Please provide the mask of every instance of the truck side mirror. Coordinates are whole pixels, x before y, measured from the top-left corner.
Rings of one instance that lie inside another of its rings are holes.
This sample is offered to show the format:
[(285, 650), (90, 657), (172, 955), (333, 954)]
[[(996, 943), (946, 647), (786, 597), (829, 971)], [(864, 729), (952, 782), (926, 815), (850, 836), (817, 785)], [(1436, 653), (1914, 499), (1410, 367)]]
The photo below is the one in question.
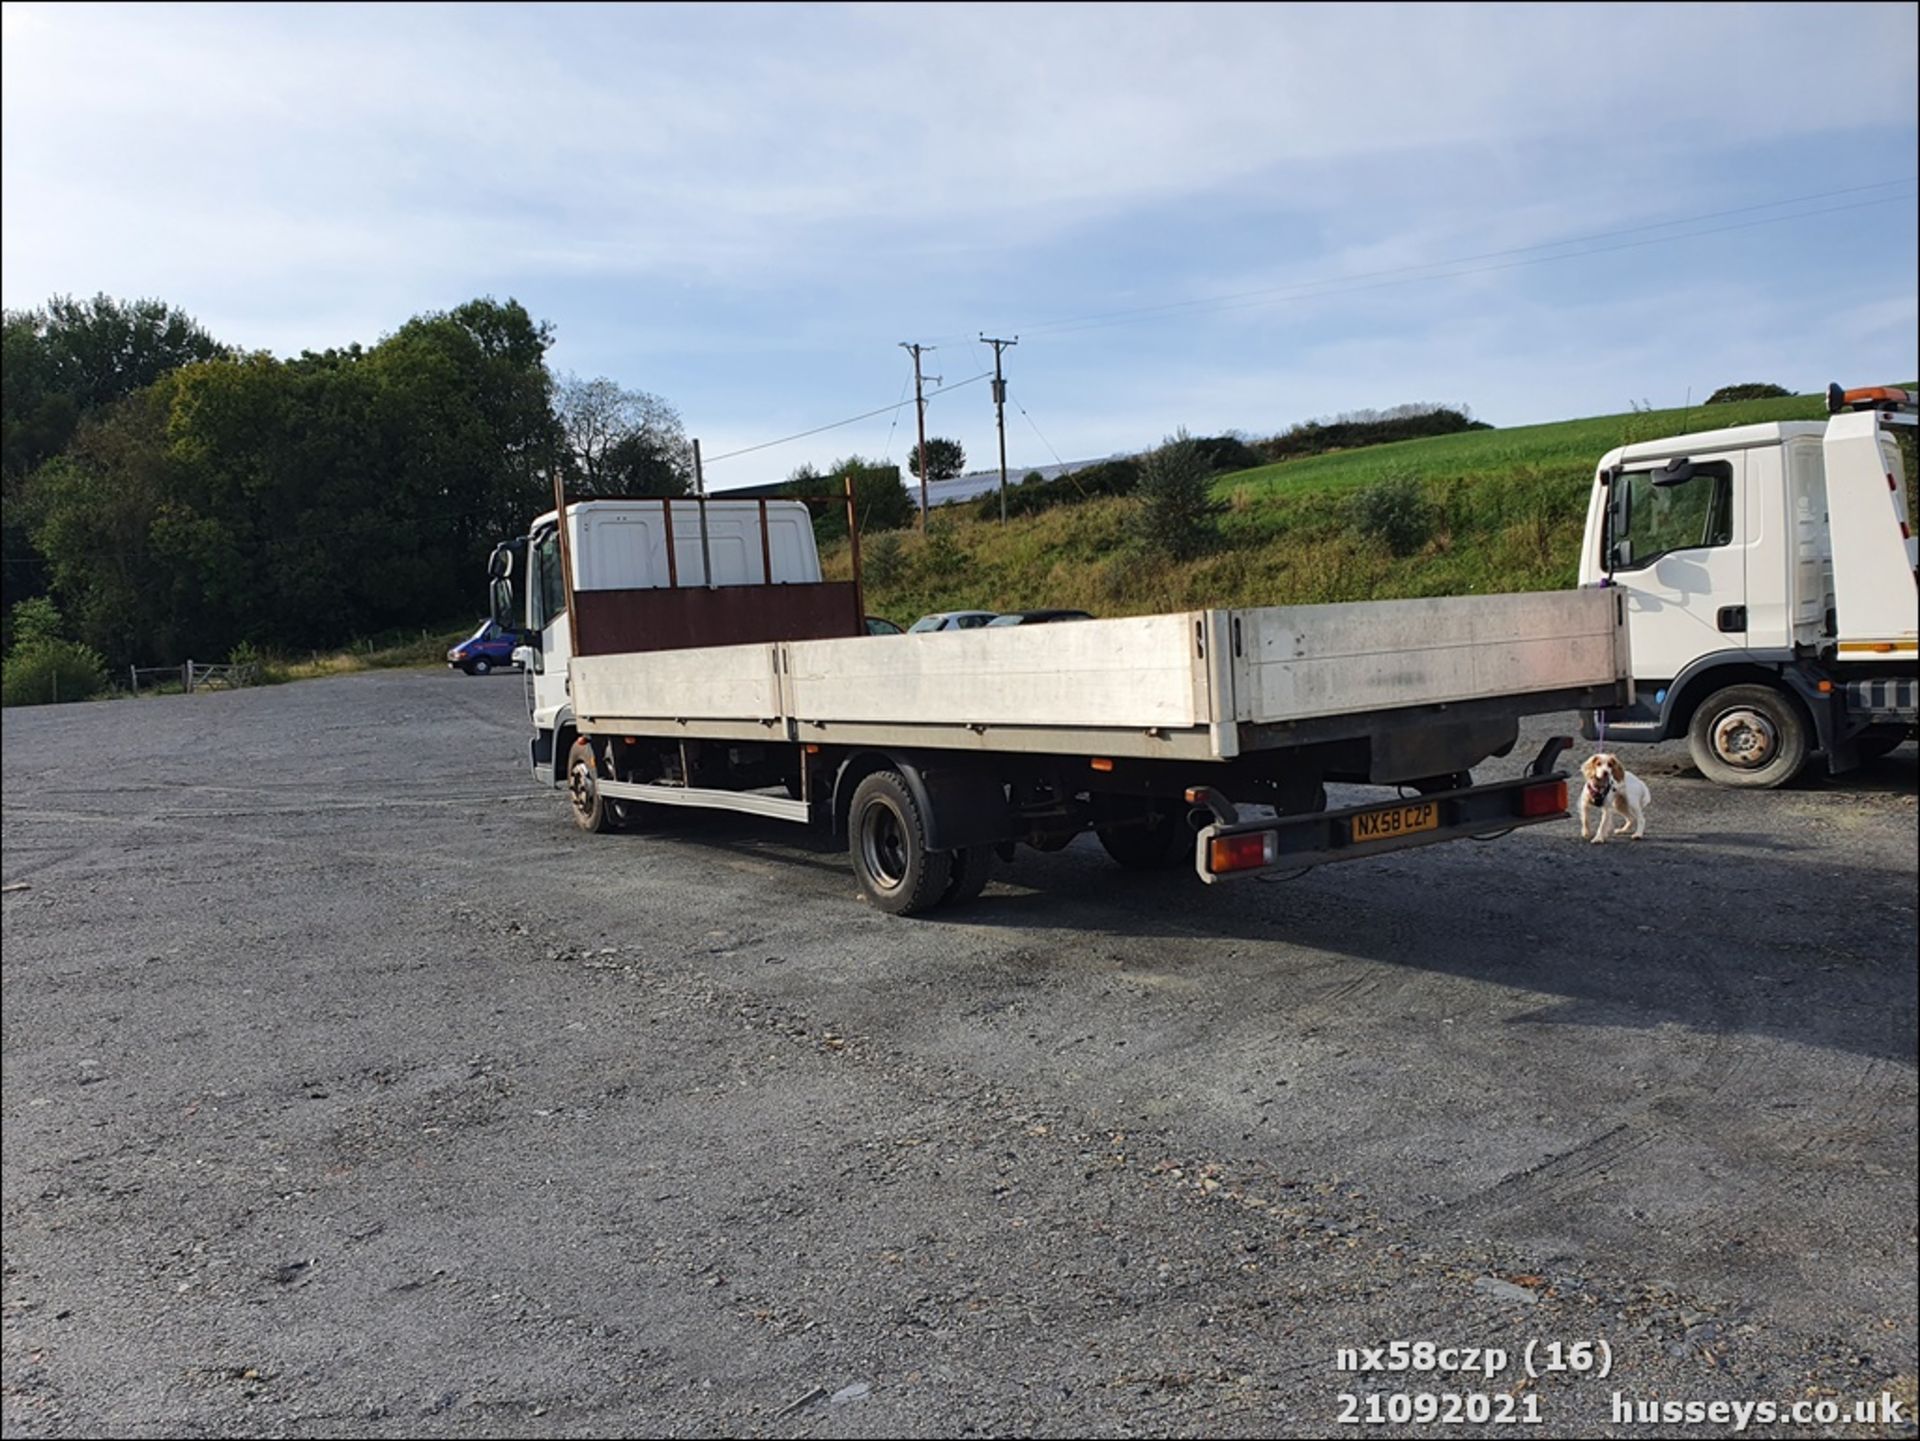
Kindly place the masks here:
[(502, 629), (517, 635), (522, 627), (520, 617), (515, 614), (515, 594), (512, 582), (504, 576), (495, 576), (489, 585), (491, 620)]
[(1633, 549), (1631, 540), (1622, 539), (1613, 544), (1609, 562), (1611, 570), (1630, 569), (1633, 562)]

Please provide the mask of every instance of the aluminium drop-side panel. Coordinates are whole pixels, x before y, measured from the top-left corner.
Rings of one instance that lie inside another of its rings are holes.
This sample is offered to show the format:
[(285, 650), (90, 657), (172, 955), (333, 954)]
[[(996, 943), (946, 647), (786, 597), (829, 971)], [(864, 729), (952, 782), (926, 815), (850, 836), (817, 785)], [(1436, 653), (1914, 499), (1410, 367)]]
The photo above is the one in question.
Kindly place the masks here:
[(1138, 728), (1188, 728), (1211, 720), (1204, 667), (1196, 665), (1198, 612), (788, 644), (791, 715), (801, 722), (875, 722), (907, 725)]
[(1265, 723), (1611, 684), (1623, 675), (1613, 591), (1598, 589), (1238, 610), (1231, 614), (1240, 634), (1234, 686), (1237, 720)]
[(713, 719), (761, 721), (781, 716), (778, 682), (773, 668), (775, 647), (766, 643), (598, 656), (575, 656), (570, 664), (574, 713), (584, 721)]

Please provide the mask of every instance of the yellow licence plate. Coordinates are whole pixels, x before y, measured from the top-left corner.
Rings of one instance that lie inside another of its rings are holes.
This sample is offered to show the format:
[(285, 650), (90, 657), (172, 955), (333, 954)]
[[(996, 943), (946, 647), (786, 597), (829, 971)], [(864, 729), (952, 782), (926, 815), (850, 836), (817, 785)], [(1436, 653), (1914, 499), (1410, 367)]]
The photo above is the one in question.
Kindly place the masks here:
[(1352, 843), (1359, 844), (1389, 839), (1438, 828), (1439, 820), (1436, 802), (1424, 803), (1380, 809), (1354, 815), (1350, 821)]

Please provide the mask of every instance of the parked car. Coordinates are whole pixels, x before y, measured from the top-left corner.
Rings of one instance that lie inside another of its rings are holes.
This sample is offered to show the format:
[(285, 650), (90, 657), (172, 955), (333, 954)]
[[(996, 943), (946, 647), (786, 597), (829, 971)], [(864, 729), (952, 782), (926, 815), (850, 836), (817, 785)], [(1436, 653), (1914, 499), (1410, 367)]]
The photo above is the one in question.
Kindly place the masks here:
[(993, 626), (1007, 626), (1028, 625), (1068, 621), (1094, 619), (1092, 615), (1084, 611), (1071, 609), (1041, 609), (1000, 614), (988, 623)]
[(997, 613), (989, 611), (965, 610), (930, 614), (916, 621), (910, 628), (911, 633), (976, 629), (992, 623)]
[(486, 675), (494, 668), (512, 665), (512, 655), (516, 642), (513, 634), (490, 620), (484, 624), (471, 636), (449, 649), (447, 659), (450, 667), (462, 670), (471, 675)]
[(886, 618), (874, 616), (866, 616), (866, 622), (867, 634), (872, 635), (896, 635), (904, 633), (901, 627)]

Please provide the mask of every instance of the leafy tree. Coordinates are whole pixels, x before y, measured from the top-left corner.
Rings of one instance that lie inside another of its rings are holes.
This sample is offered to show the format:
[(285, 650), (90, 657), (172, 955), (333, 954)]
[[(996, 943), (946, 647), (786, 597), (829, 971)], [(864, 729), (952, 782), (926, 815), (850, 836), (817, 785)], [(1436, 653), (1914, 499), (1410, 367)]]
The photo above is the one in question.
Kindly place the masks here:
[(0, 379), (0, 462), (9, 476), (23, 475), (64, 446), (82, 414), (121, 399), (183, 365), (224, 355), (228, 351), (185, 313), (154, 298), (122, 302), (102, 294), (86, 301), (56, 295), (43, 310), (5, 313), (4, 377)]
[(104, 664), (97, 652), (64, 638), (60, 614), (49, 598), (37, 597), (20, 602), (8, 614), (8, 628), (14, 638), (0, 670), (0, 704), (16, 706), (88, 699), (106, 687)]
[(612, 494), (649, 497), (678, 497), (691, 493), (689, 478), (690, 465), (682, 452), (677, 452), (652, 435), (636, 434), (616, 442), (605, 456), (604, 475)]
[(557, 382), (554, 411), (564, 439), (571, 482), (585, 495), (682, 495), (690, 490), (690, 448), (678, 413), (667, 402), (645, 391), (627, 390), (605, 376), (586, 381), (570, 375)]
[(1746, 401), (1790, 397), (1792, 392), (1776, 384), (1768, 383), (1740, 383), (1721, 387), (1711, 394), (1703, 404), (1713, 405)]
[(1217, 516), (1224, 508), (1211, 494), (1211, 469), (1198, 443), (1183, 428), (1142, 460), (1137, 490), (1143, 502), (1138, 521), (1140, 536), (1147, 546), (1178, 562), (1190, 559), (1212, 548), (1218, 541)]
[(166, 429), (175, 382), (170, 378), (87, 415), (67, 450), (39, 469), (28, 483), (35, 542), (46, 558), (51, 584), (64, 602), (79, 638), (121, 663), (165, 663), (177, 658), (175, 646), (205, 606), (206, 577), (180, 565), (165, 541), (168, 529), (184, 540), (196, 521), (167, 444)]
[(4, 357), (0, 369), (0, 561), (0, 607), (44, 590), (50, 579), (44, 561), (31, 541), (33, 507), (27, 492), (26, 477), (70, 443), (81, 418), (146, 386), (178, 366), (226, 353), (222, 347), (186, 314), (157, 300), (117, 301), (102, 294), (87, 302), (57, 295), (44, 309), (4, 312)]
[[(964, 451), (959, 442), (944, 437), (928, 437), (925, 448), (928, 481), (939, 481), (953, 478), (964, 471), (966, 460)], [(908, 457), (909, 472), (916, 478), (920, 478), (920, 453), (917, 444)]]
[(60, 638), (62, 630), (61, 618), (57, 607), (49, 597), (40, 596), (23, 600), (11, 608), (8, 617), (8, 648), (18, 645), (25, 646)]
[(220, 358), (185, 366), (83, 422), (67, 452), (36, 472), (28, 488), (35, 535), (81, 636), (120, 661), (225, 654), (238, 642), (295, 647), (331, 645), (362, 634), (444, 619), (479, 606), (486, 550), (550, 504), (550, 468), (560, 446), (543, 357), (552, 335), (515, 302), (482, 299), (448, 312), (418, 316), (369, 350), (355, 346), (279, 361), (265, 355)]
[(898, 466), (872, 461), (854, 454), (835, 461), (824, 474), (807, 464), (792, 471), (783, 490), (790, 496), (829, 497), (812, 505), (817, 538), (823, 542), (844, 537), (847, 532), (844, 503), (839, 500), (846, 476), (853, 477), (855, 505), (862, 534), (905, 527), (912, 523), (917, 505), (902, 484)]

